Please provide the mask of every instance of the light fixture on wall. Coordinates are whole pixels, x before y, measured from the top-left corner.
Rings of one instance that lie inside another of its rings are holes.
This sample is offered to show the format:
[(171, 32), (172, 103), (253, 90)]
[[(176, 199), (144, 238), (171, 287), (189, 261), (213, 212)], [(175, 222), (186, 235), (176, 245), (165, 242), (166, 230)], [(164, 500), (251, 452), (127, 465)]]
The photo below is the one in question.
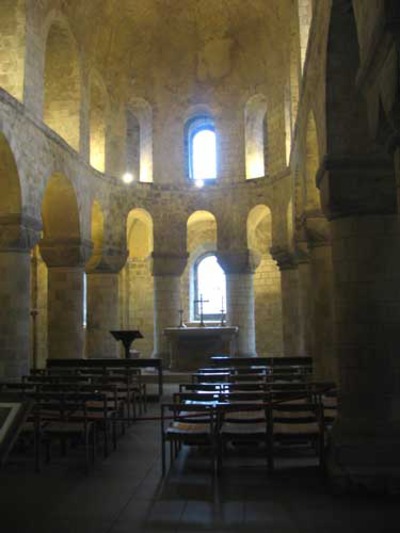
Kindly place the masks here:
[(122, 180), (125, 184), (129, 184), (133, 182), (134, 178), (132, 173), (127, 172), (122, 176)]

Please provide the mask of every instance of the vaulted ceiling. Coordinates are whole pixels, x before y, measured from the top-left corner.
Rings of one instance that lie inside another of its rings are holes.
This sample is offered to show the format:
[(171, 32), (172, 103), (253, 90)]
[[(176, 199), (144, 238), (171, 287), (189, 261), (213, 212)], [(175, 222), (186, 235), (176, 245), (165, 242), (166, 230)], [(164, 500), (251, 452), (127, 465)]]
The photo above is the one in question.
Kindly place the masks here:
[(178, 90), (190, 93), (224, 90), (229, 91), (245, 84), (254, 89), (279, 77), (279, 70), (286, 61), (289, 38), (289, 23), (294, 4), (292, 0), (89, 0), (60, 0), (64, 11), (68, 16), (75, 33), (106, 80), (111, 92), (134, 93), (140, 96), (151, 98), (152, 92), (162, 89), (172, 92)]

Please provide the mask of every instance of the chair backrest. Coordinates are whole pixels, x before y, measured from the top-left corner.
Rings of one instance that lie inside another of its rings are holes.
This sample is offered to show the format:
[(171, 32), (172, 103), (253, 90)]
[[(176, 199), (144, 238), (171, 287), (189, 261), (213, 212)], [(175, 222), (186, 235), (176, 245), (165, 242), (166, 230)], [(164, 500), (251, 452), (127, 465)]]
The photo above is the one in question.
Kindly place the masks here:
[(286, 401), (276, 401), (272, 400), (271, 407), (269, 411), (269, 424), (272, 434), (278, 433), (290, 436), (299, 435), (304, 435), (308, 436), (313, 435), (317, 436), (323, 434), (324, 428), (321, 412), (321, 408), (320, 404), (314, 402), (300, 401), (297, 402), (290, 398)]
[(193, 383), (204, 382), (217, 382), (230, 380), (229, 379), (231, 375), (230, 372), (224, 371), (222, 372), (206, 373), (196, 372), (192, 374), (192, 381)]
[(214, 405), (220, 401), (221, 396), (221, 392), (217, 390), (218, 391), (202, 391), (178, 392), (173, 394), (173, 403), (198, 404), (196, 405), (202, 404), (206, 406)]

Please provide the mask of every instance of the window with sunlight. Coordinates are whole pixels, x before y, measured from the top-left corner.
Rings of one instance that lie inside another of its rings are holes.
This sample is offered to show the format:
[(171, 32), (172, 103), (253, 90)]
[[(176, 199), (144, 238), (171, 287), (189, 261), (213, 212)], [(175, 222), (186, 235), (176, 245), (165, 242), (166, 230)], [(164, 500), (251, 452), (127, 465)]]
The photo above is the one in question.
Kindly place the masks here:
[[(199, 259), (194, 268), (195, 301), (203, 299), (203, 316), (205, 320), (220, 320), (221, 316), (221, 309), (226, 310), (226, 285), (225, 274), (223, 270), (220, 266), (215, 255), (208, 254)], [(194, 306), (194, 320), (200, 320), (200, 305), (198, 301)]]
[(216, 179), (216, 151), (215, 132), (209, 129), (202, 129), (193, 135), (192, 142), (192, 178), (196, 180), (201, 179), (199, 180)]
[(197, 182), (205, 183), (204, 181), (217, 179), (217, 163), (216, 136), (213, 119), (206, 117), (198, 117), (190, 122), (187, 127), (187, 153), (188, 173), (189, 177)]

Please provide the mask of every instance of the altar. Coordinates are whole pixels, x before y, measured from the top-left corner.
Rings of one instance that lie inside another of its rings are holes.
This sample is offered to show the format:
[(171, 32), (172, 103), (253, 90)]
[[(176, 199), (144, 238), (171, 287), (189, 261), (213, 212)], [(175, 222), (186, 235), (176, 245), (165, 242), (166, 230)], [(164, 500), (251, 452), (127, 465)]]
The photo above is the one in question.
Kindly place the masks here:
[(200, 367), (209, 364), (209, 356), (219, 353), (233, 355), (236, 353), (236, 340), (239, 328), (236, 326), (205, 326), (203, 327), (169, 327), (164, 329), (164, 333), (168, 339), (169, 351), (169, 368), (173, 370), (186, 371), (193, 371)]

